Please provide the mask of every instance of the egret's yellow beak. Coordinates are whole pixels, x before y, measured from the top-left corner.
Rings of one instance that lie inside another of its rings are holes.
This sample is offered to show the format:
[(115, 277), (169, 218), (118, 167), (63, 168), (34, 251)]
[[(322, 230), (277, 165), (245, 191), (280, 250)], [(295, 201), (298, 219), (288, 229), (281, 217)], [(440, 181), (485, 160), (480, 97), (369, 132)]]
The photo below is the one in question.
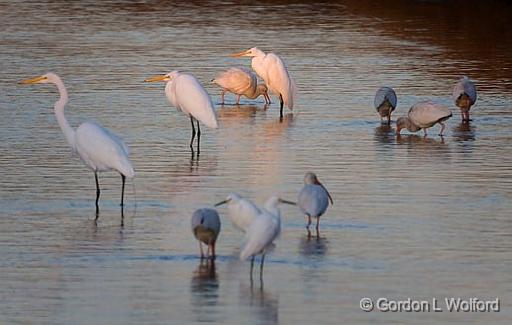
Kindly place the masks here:
[(282, 203), (288, 204), (291, 205), (298, 205), (294, 202), (282, 199), (279, 199), (279, 202)]
[(42, 81), (47, 79), (46, 77), (42, 76), (38, 76), (33, 78), (22, 80), (18, 83), (23, 84), (31, 84), (38, 83)]
[(158, 76), (154, 76), (144, 80), (144, 82), (153, 82), (164, 81), (168, 81), (171, 79), (168, 76), (164, 75), (160, 75)]
[(249, 54), (250, 50), (245, 50), (247, 51), (243, 51), (238, 53), (230, 54), (231, 57), (236, 57), (234, 58), (238, 57), (247, 56)]

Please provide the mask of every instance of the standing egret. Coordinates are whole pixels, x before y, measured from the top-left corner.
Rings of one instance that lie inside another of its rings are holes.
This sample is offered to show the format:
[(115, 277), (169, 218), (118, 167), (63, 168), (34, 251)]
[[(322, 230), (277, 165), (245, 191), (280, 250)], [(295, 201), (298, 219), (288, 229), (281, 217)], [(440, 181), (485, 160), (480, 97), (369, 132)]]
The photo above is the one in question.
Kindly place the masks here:
[(195, 237), (199, 242), (201, 260), (204, 256), (201, 242), (208, 246), (206, 258), (211, 257), (213, 261), (215, 258), (215, 244), (221, 228), (220, 218), (216, 210), (209, 208), (203, 208), (195, 211), (192, 216), (191, 223), (192, 231)]
[(452, 116), (452, 112), (446, 106), (434, 103), (430, 101), (425, 101), (414, 104), (410, 109), (407, 116), (404, 116), (397, 119), (397, 135), (400, 135), (401, 128), (407, 128), (408, 131), (412, 132), (416, 132), (423, 128), (424, 132), (424, 136), (428, 135), (426, 129), (429, 128), (438, 123), (442, 126), (439, 135), (442, 136), (446, 125), (443, 122)]
[(395, 91), (389, 87), (381, 87), (376, 93), (374, 103), (375, 108), (379, 114), (381, 119), (381, 124), (383, 121), (383, 117), (387, 117), (387, 124), (389, 125), (391, 121), (391, 114), (395, 109), (397, 105), (397, 99)]
[(270, 99), (268, 93), (268, 87), (264, 84), (257, 84), (257, 76), (251, 71), (242, 67), (238, 68), (234, 67), (227, 70), (219, 74), (212, 82), (222, 88), (221, 97), (222, 104), (224, 104), (224, 98), (225, 92), (230, 92), (238, 96), (235, 104), (239, 104), (240, 98), (242, 95), (250, 99), (255, 99), (261, 95), (264, 96), (266, 104), (270, 104)]
[(262, 212), (253, 202), (248, 199), (244, 198), (239, 195), (235, 193), (230, 193), (227, 197), (227, 199), (216, 204), (215, 205), (216, 207), (227, 203), (228, 215), (231, 221), (235, 227), (243, 232), (246, 232), (254, 218), (255, 218)]
[(252, 276), (255, 255), (262, 255), (260, 266), (260, 279), (262, 276), (265, 254), (273, 245), (273, 241), (279, 236), (281, 229), (281, 221), (280, 212), (278, 205), (281, 203), (296, 205), (296, 203), (281, 199), (277, 196), (273, 196), (268, 199), (260, 213), (256, 218), (254, 218), (246, 232), (244, 244), (242, 246), (240, 254), (240, 260), (245, 260), (251, 256), (251, 280)]
[(253, 69), (264, 81), (270, 91), (279, 97), (280, 101), (280, 116), (283, 117), (283, 105), (285, 105), (292, 111), (297, 91), (296, 86), (287, 69), (282, 59), (274, 53), (269, 53), (267, 54), (255, 47), (251, 48), (251, 49), (230, 55), (233, 57), (252, 57), (252, 61), (251, 64)]
[(133, 178), (135, 174), (131, 163), (129, 159), (129, 149), (120, 137), (97, 124), (90, 122), (81, 123), (75, 131), (69, 124), (64, 114), (64, 108), (68, 101), (68, 96), (67, 91), (62, 81), (59, 76), (53, 73), (48, 73), (44, 75), (30, 79), (22, 80), (20, 84), (51, 83), (56, 85), (59, 92), (60, 98), (54, 105), (54, 112), (59, 125), (67, 141), (73, 152), (78, 154), (82, 161), (94, 172), (96, 184), (96, 212), (98, 217), (99, 208), (98, 203), (100, 195), (100, 189), (98, 179), (98, 172), (102, 171), (115, 170), (121, 174), (122, 182), (121, 207), (124, 205), (124, 195), (125, 181), (126, 177)]
[(304, 186), (298, 196), (298, 200), (297, 204), (302, 212), (303, 212), (308, 219), (307, 227), (308, 235), (310, 236), (309, 226), (311, 225), (311, 218), (316, 218), (316, 226), (317, 238), (319, 235), (319, 219), (325, 212), (329, 204), (329, 200), (333, 204), (332, 198), (327, 190), (319, 180), (315, 174), (311, 172), (305, 173), (304, 182)]
[(193, 142), (196, 135), (196, 131), (194, 125), (194, 119), (197, 123), (197, 150), (199, 154), (201, 132), (199, 122), (201, 122), (207, 126), (214, 129), (218, 127), (216, 113), (211, 98), (203, 87), (194, 76), (176, 71), (173, 71), (164, 75), (152, 77), (145, 80), (145, 82), (153, 82), (162, 81), (166, 82), (165, 93), (170, 103), (185, 114), (189, 115), (192, 128), (192, 137), (190, 143), (190, 147), (193, 152)]
[(454, 87), (452, 96), (455, 103), (460, 109), (462, 121), (470, 121), (469, 112), (472, 105), (476, 102), (477, 98), (477, 92), (475, 87), (473, 83), (467, 76), (463, 76), (459, 81)]

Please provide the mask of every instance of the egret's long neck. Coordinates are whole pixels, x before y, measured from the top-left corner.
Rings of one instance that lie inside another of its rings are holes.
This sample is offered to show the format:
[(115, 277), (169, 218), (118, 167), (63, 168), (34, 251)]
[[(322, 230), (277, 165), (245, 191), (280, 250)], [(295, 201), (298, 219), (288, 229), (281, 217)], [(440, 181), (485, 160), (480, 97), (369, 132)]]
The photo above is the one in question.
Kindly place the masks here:
[(59, 90), (60, 98), (54, 105), (54, 110), (56, 118), (61, 129), (68, 143), (74, 152), (76, 149), (75, 136), (75, 131), (71, 127), (68, 122), (64, 114), (64, 108), (68, 100), (67, 90), (61, 80), (58, 80), (55, 84)]

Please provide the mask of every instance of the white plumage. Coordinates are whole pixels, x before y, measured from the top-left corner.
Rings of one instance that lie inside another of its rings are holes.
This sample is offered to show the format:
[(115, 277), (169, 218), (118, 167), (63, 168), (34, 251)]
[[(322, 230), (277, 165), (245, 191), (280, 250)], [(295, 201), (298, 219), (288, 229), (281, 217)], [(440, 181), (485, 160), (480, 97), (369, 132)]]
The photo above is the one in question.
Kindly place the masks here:
[(234, 57), (242, 57), (240, 56), (252, 57), (251, 65), (253, 69), (265, 82), (269, 90), (280, 98), (280, 115), (282, 116), (283, 105), (285, 105), (291, 110), (293, 109), (295, 100), (297, 95), (297, 89), (295, 83), (291, 77), (282, 59), (274, 53), (269, 53), (267, 54), (255, 47), (251, 48), (251, 49), (231, 55)]
[(208, 93), (194, 76), (176, 71), (173, 71), (165, 75), (152, 77), (145, 80), (147, 82), (151, 82), (162, 81), (166, 82), (165, 91), (166, 96), (171, 104), (190, 117), (192, 126), (192, 138), (190, 144), (191, 150), (196, 133), (194, 126), (194, 120), (197, 120), (198, 136), (198, 149), (199, 151), (200, 133), (199, 121), (210, 128), (217, 128), (218, 124), (215, 109)]
[(397, 121), (397, 134), (400, 134), (400, 129), (405, 128), (411, 132), (416, 132), (423, 128), (425, 135), (427, 134), (426, 129), (429, 128), (438, 123), (442, 126), (439, 135), (442, 135), (445, 126), (443, 122), (452, 116), (451, 110), (447, 107), (443, 105), (434, 103), (430, 101), (418, 102), (410, 108), (407, 117), (400, 117)]
[(55, 115), (59, 125), (65, 137), (73, 152), (77, 153), (81, 159), (95, 174), (97, 191), (96, 202), (97, 213), (98, 211), (98, 203), (100, 192), (97, 173), (101, 171), (116, 170), (122, 175), (122, 187), (121, 204), (123, 206), (125, 177), (132, 178), (136, 175), (129, 159), (129, 149), (120, 137), (108, 130), (95, 123), (89, 122), (83, 123), (74, 131), (69, 124), (64, 114), (64, 108), (68, 101), (67, 91), (62, 81), (59, 76), (53, 73), (48, 73), (42, 76), (21, 81), (22, 84), (45, 83), (51, 83), (56, 85), (59, 91), (60, 99), (55, 103), (54, 108)]
[(224, 103), (224, 96), (225, 92), (230, 92), (238, 96), (236, 103), (239, 104), (240, 96), (244, 96), (250, 99), (255, 99), (261, 95), (263, 95), (265, 99), (265, 103), (270, 103), (267, 87), (265, 84), (258, 84), (256, 75), (251, 71), (242, 67), (235, 67), (221, 73), (211, 81), (222, 88), (221, 95), (221, 102)]
[(223, 204), (227, 203), (228, 216), (235, 227), (243, 232), (246, 232), (252, 222), (261, 212), (261, 211), (253, 202), (248, 199), (244, 198), (239, 195), (235, 193), (230, 193), (227, 197), (227, 199), (216, 204), (215, 206), (219, 206)]
[(381, 118), (381, 122), (383, 117), (387, 117), (388, 123), (390, 125), (391, 114), (395, 109), (397, 105), (397, 99), (395, 91), (389, 87), (382, 87), (377, 90), (375, 95), (374, 102), (374, 106), (376, 110), (379, 114)]

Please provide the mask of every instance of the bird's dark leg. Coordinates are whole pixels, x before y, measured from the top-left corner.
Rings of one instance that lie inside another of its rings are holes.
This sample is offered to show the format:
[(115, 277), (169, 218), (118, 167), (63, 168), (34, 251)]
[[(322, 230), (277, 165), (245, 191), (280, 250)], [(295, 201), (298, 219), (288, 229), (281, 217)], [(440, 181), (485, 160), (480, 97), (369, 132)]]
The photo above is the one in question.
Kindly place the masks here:
[(253, 255), (251, 259), (250, 275), (251, 280), (252, 282), (252, 276), (253, 272), (254, 262), (255, 257)]
[(197, 242), (199, 242), (200, 251), (201, 261), (204, 257), (202, 245), (200, 241)]
[(443, 122), (439, 122), (440, 126), (441, 124), (441, 129), (439, 135), (439, 136), (443, 136), (443, 132), (445, 128), (445, 124)]
[(197, 150), (199, 156), (200, 150), (200, 140), (201, 132), (200, 128), (199, 121), (196, 120), (197, 122)]
[(210, 245), (212, 246), (212, 251), (211, 249), (212, 253), (212, 261), (216, 259), (215, 248), (215, 242), (214, 242)]
[(224, 102), (225, 90), (222, 90), (221, 93), (221, 103), (223, 106)]
[(262, 254), (262, 256), (260, 266), (260, 279), (262, 279), (263, 275), (263, 270), (264, 262), (265, 254)]
[(239, 105), (239, 103), (241, 95), (237, 95), (237, 97), (236, 104)]
[(124, 206), (124, 194), (125, 186), (126, 176), (122, 174), (121, 173), (122, 183), (122, 189), (121, 200), (121, 204), (119, 205)]
[(194, 124), (194, 119), (191, 115), (190, 118), (192, 129), (192, 135), (190, 143), (190, 147), (193, 152), (193, 141), (195, 137), (196, 133), (196, 132)]
[(423, 129), (424, 133), (424, 137), (428, 136), (427, 135), (427, 132), (426, 128)]
[(95, 170), (94, 176), (95, 174), (96, 190), (96, 199), (95, 203), (96, 207), (96, 214), (98, 214), (99, 210), (99, 205), (98, 205), (100, 194), (100, 189), (99, 185), (98, 176), (97, 172)]
[(282, 95), (280, 93), (279, 97), (280, 101), (280, 116), (282, 119), (283, 115), (283, 109), (284, 103)]
[(319, 237), (319, 218), (320, 220), (319, 216), (317, 219), (316, 228), (316, 233), (318, 239)]
[(390, 125), (391, 123), (391, 111), (390, 109), (387, 117), (387, 125)]

